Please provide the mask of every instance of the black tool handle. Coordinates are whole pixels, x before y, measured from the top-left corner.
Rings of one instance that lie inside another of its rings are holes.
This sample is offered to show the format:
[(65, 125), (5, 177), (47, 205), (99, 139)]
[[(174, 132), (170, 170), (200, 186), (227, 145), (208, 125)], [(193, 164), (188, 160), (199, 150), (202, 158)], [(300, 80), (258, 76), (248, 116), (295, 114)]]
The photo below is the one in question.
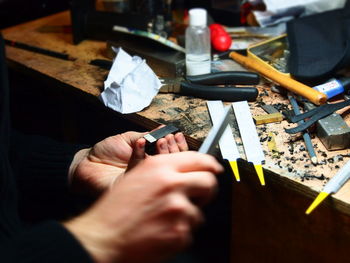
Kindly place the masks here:
[(30, 51), (53, 57), (58, 58), (65, 60), (70, 60), (69, 55), (65, 53), (58, 52), (51, 50), (46, 49), (38, 47), (15, 41), (11, 41), (6, 39), (4, 39), (6, 45), (7, 45)]
[(258, 95), (258, 90), (254, 87), (239, 87), (229, 86), (223, 87), (213, 86), (199, 85), (186, 82), (181, 82), (181, 94), (183, 95), (192, 96), (205, 99), (212, 100), (216, 100), (231, 101), (231, 102), (247, 100), (248, 101), (255, 101)]
[(101, 68), (103, 68), (107, 70), (110, 70), (112, 66), (113, 62), (113, 61), (101, 59), (93, 59), (95, 60), (91, 60), (89, 64), (97, 66)]
[(200, 75), (192, 76), (188, 76), (187, 75), (186, 80), (192, 83), (198, 84), (211, 85), (221, 85), (219, 84), (228, 85), (255, 85), (259, 84), (260, 80), (260, 76), (256, 73), (243, 71), (224, 71), (222, 72), (218, 72)]

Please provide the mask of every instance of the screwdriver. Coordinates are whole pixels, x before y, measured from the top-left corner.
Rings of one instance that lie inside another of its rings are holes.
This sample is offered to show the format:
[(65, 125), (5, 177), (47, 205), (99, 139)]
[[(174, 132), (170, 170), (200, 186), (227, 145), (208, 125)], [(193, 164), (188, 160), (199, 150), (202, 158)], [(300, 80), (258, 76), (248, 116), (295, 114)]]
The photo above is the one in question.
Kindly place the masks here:
[(319, 204), (331, 194), (337, 193), (340, 188), (347, 182), (350, 177), (350, 161), (348, 161), (336, 174), (325, 186), (323, 190), (322, 190), (313, 202), (306, 211), (306, 214), (310, 214)]

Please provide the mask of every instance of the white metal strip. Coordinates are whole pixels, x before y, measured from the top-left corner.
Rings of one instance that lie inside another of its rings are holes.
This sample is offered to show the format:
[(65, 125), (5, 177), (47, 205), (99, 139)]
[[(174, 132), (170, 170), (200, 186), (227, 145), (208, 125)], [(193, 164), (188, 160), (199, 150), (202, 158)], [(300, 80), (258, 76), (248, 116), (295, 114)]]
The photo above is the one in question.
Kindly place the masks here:
[[(225, 159), (229, 161), (236, 161), (240, 156), (234, 137), (232, 133), (231, 127), (228, 125), (219, 141), (219, 146), (223, 159)], [(224, 113), (224, 106), (222, 102), (223, 101), (207, 101), (207, 104), (213, 125), (217, 125), (221, 117)]]
[(238, 125), (245, 152), (247, 159), (247, 161), (256, 164), (261, 164), (264, 162), (265, 158), (260, 142), (257, 132), (250, 110), (249, 106), (247, 101), (242, 101), (238, 102), (233, 102), (232, 105)]
[(214, 149), (226, 128), (228, 124), (229, 120), (230, 107), (226, 107), (224, 111), (224, 113), (219, 120), (217, 125), (213, 125), (212, 129), (209, 131), (208, 135), (202, 144), (198, 151), (202, 153), (213, 154)]

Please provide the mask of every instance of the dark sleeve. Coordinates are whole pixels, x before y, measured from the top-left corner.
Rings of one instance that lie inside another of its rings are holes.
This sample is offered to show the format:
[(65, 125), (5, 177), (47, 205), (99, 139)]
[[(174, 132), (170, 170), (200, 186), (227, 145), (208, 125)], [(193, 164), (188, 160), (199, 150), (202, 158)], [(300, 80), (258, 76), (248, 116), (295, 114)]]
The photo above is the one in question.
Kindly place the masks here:
[(56, 222), (50, 221), (37, 226), (14, 236), (5, 242), (0, 242), (0, 248), (1, 262), (5, 263), (38, 262), (45, 262), (49, 263), (54, 262), (60, 263), (63, 262), (70, 263), (83, 262), (81, 263), (89, 262), (93, 262), (91, 258), (87, 252), (68, 230), (67, 230), (60, 224)]
[(24, 135), (18, 132), (12, 132), (11, 145), (11, 160), (12, 164), (20, 190), (28, 190), (32, 192), (47, 193), (47, 192), (58, 193), (62, 193), (68, 191), (68, 171), (71, 163), (76, 152), (89, 146), (85, 145), (76, 145), (67, 143), (59, 142), (47, 137), (28, 135)]
[(50, 219), (63, 220), (78, 213), (93, 201), (90, 197), (78, 195), (70, 191), (68, 183), (68, 170), (75, 153), (88, 145), (77, 145), (59, 142), (47, 137), (23, 135), (17, 132), (12, 132), (10, 159), (17, 185), (18, 201), (20, 214), (23, 220), (33, 222)]

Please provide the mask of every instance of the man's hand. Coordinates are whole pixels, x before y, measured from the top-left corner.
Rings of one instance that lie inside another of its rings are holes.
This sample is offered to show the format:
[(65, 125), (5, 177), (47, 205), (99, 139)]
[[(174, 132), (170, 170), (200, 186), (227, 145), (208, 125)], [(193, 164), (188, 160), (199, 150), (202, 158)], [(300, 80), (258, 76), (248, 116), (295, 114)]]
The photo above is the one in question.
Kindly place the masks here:
[[(126, 169), (132, 167), (141, 160), (145, 158), (145, 140), (141, 137), (147, 133), (129, 132), (109, 137), (96, 144), (90, 149), (84, 149), (78, 152), (75, 156), (69, 170), (69, 180), (73, 191), (97, 194), (111, 187), (116, 179), (125, 173)], [(182, 133), (178, 133), (174, 135), (170, 134), (163, 138), (157, 141), (156, 146), (158, 153), (163, 154), (184, 151), (188, 150), (188, 146)]]
[(214, 175), (223, 171), (222, 166), (211, 156), (195, 152), (188, 151), (169, 155), (161, 155), (149, 156), (132, 169), (128, 171), (124, 177), (108, 191), (84, 214), (64, 224), (72, 232), (90, 254), (96, 262), (141, 263), (158, 263), (187, 246), (191, 242), (192, 230), (203, 220), (200, 207), (211, 199), (215, 192), (216, 182)]

